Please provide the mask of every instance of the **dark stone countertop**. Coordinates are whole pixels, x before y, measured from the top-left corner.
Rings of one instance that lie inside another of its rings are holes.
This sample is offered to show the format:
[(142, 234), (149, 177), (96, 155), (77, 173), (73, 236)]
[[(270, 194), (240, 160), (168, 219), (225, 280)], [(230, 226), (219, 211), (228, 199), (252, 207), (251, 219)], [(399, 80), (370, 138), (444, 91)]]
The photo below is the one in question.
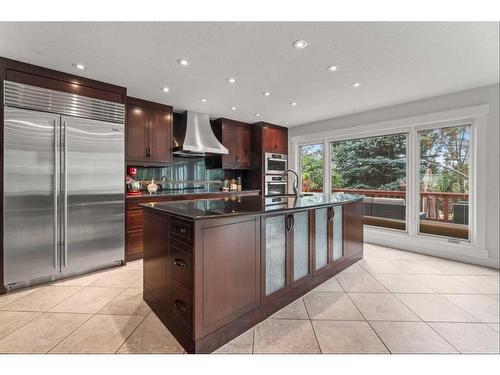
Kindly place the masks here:
[(235, 195), (253, 192), (260, 193), (260, 190), (254, 190), (232, 191), (222, 191), (218, 189), (208, 188), (201, 188), (197, 189), (173, 190), (160, 190), (155, 194), (150, 194), (146, 190), (142, 195), (138, 195), (126, 196), (126, 199), (147, 198), (163, 197), (164, 196), (171, 197), (191, 195), (195, 196), (197, 195), (212, 194), (231, 195)]
[(244, 215), (260, 215), (271, 214), (332, 205), (345, 204), (357, 201), (362, 200), (362, 196), (343, 193), (322, 194), (324, 193), (314, 193), (309, 195), (298, 198), (291, 196), (280, 198), (257, 196), (232, 196), (221, 198), (166, 202), (147, 203), (141, 204), (142, 208), (155, 210), (194, 220)]

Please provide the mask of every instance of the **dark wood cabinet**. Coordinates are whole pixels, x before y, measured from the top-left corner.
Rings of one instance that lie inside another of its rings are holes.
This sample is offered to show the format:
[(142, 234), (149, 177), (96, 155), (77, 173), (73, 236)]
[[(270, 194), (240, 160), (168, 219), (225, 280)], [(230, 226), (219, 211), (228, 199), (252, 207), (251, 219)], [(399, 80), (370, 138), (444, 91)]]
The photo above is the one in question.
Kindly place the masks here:
[[(144, 222), (144, 215), (140, 203), (146, 203), (179, 200), (206, 199), (235, 195), (242, 196), (255, 195), (259, 195), (260, 191), (255, 190), (251, 191), (245, 191), (236, 193), (232, 192), (222, 193), (224, 192), (185, 194), (178, 196), (161, 195), (155, 196), (143, 195), (145, 196), (127, 198), (126, 203), (126, 229), (125, 252), (125, 260), (130, 261), (142, 258), (143, 254), (144, 232), (143, 234)], [(186, 252), (186, 244), (190, 245), (192, 240), (192, 235), (189, 231), (189, 226), (185, 227), (182, 221), (177, 220), (172, 223), (172, 235), (176, 243), (177, 248)], [(177, 280), (182, 283), (184, 280)]]
[(212, 130), (218, 139), (230, 152), (226, 155), (217, 155), (206, 159), (206, 164), (208, 168), (239, 169), (252, 169), (252, 132), (251, 125), (245, 123), (223, 118), (211, 122)]
[(142, 165), (161, 166), (166, 165), (172, 162), (172, 155), (173, 139), (172, 135), (173, 123), (173, 116), (172, 107), (165, 105), (146, 101), (139, 99), (129, 97), (127, 100), (127, 165)]
[(274, 126), (268, 125), (264, 125), (262, 128), (262, 152), (266, 153), (267, 152), (272, 153), (283, 154), (287, 154), (288, 139), (287, 130), (286, 128), (279, 128)]
[(252, 142), (252, 159), (253, 169), (245, 171), (244, 178), (248, 187), (248, 188), (264, 190), (265, 157), (264, 153), (271, 153), (287, 155), (288, 153), (288, 129), (277, 125), (263, 122), (260, 122), (252, 125), (252, 134), (251, 138)]
[[(246, 214), (198, 219), (181, 217), (149, 207), (145, 207), (144, 299), (177, 340), (188, 352), (203, 353), (211, 352), (315, 288), (363, 257), (362, 201), (356, 201), (340, 205), (336, 204), (260, 215)], [(323, 242), (328, 254), (323, 253), (321, 267), (315, 271), (315, 253), (319, 248), (319, 242)], [(157, 275), (147, 273), (146, 268), (157, 267)], [(167, 218), (155, 223), (151, 220), (163, 217)], [(164, 291), (156, 290), (157, 285), (161, 285)], [(158, 253), (162, 247), (165, 254)], [(318, 241), (317, 235), (324, 237)]]

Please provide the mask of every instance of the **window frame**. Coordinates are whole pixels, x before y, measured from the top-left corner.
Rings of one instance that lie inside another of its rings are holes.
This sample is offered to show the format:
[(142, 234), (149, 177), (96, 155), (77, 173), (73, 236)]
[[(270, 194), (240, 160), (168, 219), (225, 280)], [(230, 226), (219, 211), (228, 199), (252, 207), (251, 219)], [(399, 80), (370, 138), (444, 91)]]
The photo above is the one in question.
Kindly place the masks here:
[[(319, 141), (305, 142), (297, 144), (295, 153), (296, 157), (295, 164), (297, 166), (295, 169), (297, 172), (299, 179), (298, 183), (299, 189), (302, 193), (302, 168), (300, 148), (301, 146), (318, 145), (323, 145), (322, 159), (323, 167), (323, 192), (330, 191), (326, 189), (325, 182), (325, 166), (327, 163), (325, 156), (325, 150), (324, 139)], [(291, 191), (291, 186), (293, 186), (293, 182), (289, 180), (288, 185), (289, 191)]]
[[(459, 244), (476, 244), (476, 233), (474, 213), (476, 208), (475, 191), (476, 158), (475, 151), (476, 134), (474, 126), (474, 118), (443, 122), (433, 123), (413, 127), (415, 134), (415, 146), (416, 155), (413, 166), (415, 173), (415, 192), (411, 199), (415, 200), (413, 206), (415, 212), (413, 212), (414, 224), (413, 232), (417, 238), (425, 237), (431, 237), (437, 240), (444, 240), (448, 242)], [(429, 234), (420, 232), (420, 220), (419, 216), (420, 198), (420, 188), (421, 180), (419, 171), (421, 158), (420, 149), (420, 137), (419, 132), (427, 130), (455, 127), (470, 126), (470, 141), (469, 173), (469, 190), (468, 194), (469, 198), (468, 226), (469, 238), (468, 240), (458, 238)]]

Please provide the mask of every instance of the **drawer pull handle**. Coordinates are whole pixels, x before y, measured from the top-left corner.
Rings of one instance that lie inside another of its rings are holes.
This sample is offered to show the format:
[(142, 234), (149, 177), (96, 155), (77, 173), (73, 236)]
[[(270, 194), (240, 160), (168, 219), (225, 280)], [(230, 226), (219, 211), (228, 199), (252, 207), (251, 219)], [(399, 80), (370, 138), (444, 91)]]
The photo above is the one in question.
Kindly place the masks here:
[(175, 300), (174, 303), (175, 306), (177, 310), (185, 312), (187, 309), (185, 303), (179, 300)]
[(174, 265), (175, 265), (179, 267), (186, 267), (186, 264), (184, 260), (177, 258), (176, 257), (174, 261)]
[(178, 226), (174, 226), (174, 232), (177, 233), (181, 234), (185, 234), (187, 233), (187, 229), (183, 227)]

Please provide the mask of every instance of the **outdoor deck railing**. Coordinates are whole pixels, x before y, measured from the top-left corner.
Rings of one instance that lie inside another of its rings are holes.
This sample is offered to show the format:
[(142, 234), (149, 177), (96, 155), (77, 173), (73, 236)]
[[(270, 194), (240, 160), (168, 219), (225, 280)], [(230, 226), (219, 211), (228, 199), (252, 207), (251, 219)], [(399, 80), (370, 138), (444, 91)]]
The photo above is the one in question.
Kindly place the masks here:
[[(427, 220), (446, 222), (453, 222), (453, 204), (459, 201), (468, 201), (468, 193), (437, 192), (420, 192), (422, 198), (432, 198), (436, 199), (437, 204), (438, 214), (434, 217), (428, 215)], [(343, 192), (364, 195), (368, 197), (395, 198), (399, 198), (406, 199), (406, 191), (366, 190), (368, 189), (347, 189), (333, 188), (331, 192)], [(420, 204), (421, 206), (421, 210), (423, 210), (422, 205), (423, 199), (422, 199)]]

